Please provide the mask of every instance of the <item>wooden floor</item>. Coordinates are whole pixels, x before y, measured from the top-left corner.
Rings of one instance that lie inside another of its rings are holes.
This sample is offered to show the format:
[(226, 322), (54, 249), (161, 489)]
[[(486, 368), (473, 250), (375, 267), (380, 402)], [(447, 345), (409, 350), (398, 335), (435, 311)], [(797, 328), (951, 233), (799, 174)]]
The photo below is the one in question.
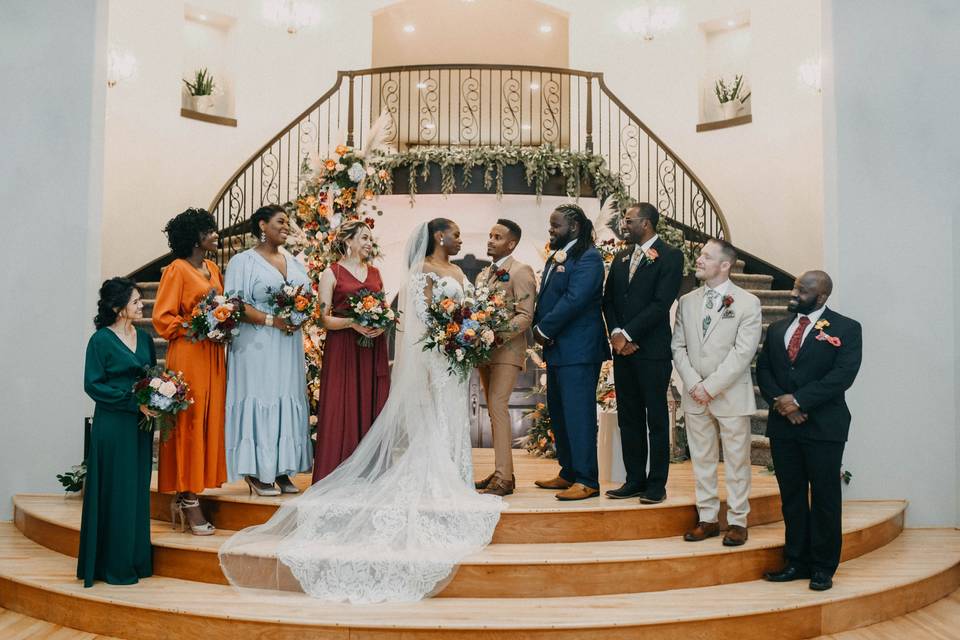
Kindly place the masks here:
[[(755, 520), (746, 546), (730, 549), (713, 540), (685, 544), (678, 535), (696, 519), (690, 466), (673, 464), (667, 502), (653, 506), (601, 498), (575, 503), (559, 503), (550, 492), (530, 488), (533, 478), (553, 476), (556, 462), (517, 457), (519, 492), (510, 498), (494, 543), (465, 562), (441, 596), (417, 603), (356, 606), (316, 601), (300, 593), (240, 591), (224, 585), (215, 554), (229, 530), (207, 539), (176, 532), (160, 517), (153, 522), (155, 576), (127, 588), (99, 583), (87, 590), (74, 577), (81, 501), (57, 495), (20, 495), (15, 498), (15, 524), (0, 524), (0, 606), (7, 609), (0, 621), (17, 632), (28, 629), (60, 638), (120, 637), (129, 640), (192, 637), (214, 640), (331, 638), (416, 640), (561, 638), (596, 640), (639, 638), (781, 639), (827, 637), (848, 640), (892, 637), (925, 640), (926, 636), (900, 631), (917, 627), (935, 635), (960, 606), (956, 599), (935, 602), (960, 588), (960, 532), (952, 529), (903, 530), (904, 503), (898, 500), (845, 502), (843, 562), (830, 592), (811, 592), (804, 581), (774, 585), (757, 579), (763, 569), (779, 566), (783, 532), (774, 477), (755, 471), (752, 499)], [(234, 484), (203, 496), (217, 524), (268, 518), (281, 500), (247, 496), (243, 488)], [(476, 451), (477, 476), (488, 470), (492, 455)], [(162, 517), (163, 494), (153, 494), (155, 514)]]

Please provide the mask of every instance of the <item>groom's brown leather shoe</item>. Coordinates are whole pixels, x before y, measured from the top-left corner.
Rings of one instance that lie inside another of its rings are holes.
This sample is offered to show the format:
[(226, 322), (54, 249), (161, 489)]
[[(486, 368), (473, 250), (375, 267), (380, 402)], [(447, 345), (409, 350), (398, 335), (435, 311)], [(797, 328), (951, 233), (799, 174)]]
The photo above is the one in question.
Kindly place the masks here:
[(588, 487), (580, 483), (575, 483), (567, 489), (556, 494), (556, 499), (563, 501), (571, 501), (584, 499), (599, 496), (599, 489)]
[(481, 493), (502, 496), (510, 495), (513, 494), (515, 487), (515, 476), (511, 476), (510, 481), (495, 474), (486, 487)]
[(719, 535), (720, 529), (719, 522), (710, 523), (701, 521), (695, 528), (688, 531), (684, 534), (683, 539), (689, 542), (695, 542), (704, 540), (711, 537), (715, 537)]
[(486, 488), (489, 484), (496, 474), (496, 472), (493, 472), (483, 479), (475, 482), (475, 490), (482, 490)]
[(555, 490), (563, 490), (571, 487), (573, 483), (564, 479), (559, 476), (549, 480), (539, 480), (535, 481), (535, 485), (540, 488)]
[(722, 544), (729, 547), (742, 545), (748, 540), (748, 531), (746, 527), (731, 524), (723, 539)]

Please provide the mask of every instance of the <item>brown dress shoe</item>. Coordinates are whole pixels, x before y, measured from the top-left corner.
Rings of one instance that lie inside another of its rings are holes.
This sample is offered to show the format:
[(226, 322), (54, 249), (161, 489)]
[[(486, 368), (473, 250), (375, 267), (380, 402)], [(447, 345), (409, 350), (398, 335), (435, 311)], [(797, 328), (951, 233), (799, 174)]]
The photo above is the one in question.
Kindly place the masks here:
[(567, 489), (556, 494), (556, 499), (563, 501), (571, 501), (584, 499), (599, 496), (599, 489), (588, 487), (580, 483), (574, 483)]
[(711, 523), (700, 521), (695, 528), (688, 531), (684, 534), (683, 539), (689, 542), (695, 542), (718, 536), (720, 531), (719, 523), (715, 522)]
[(515, 476), (512, 475), (510, 481), (497, 475), (490, 481), (486, 487), (481, 493), (504, 496), (513, 494), (515, 487)]
[(748, 538), (748, 532), (746, 527), (731, 525), (724, 537), (722, 542), (724, 546), (739, 546), (744, 544)]
[(483, 479), (475, 482), (475, 490), (482, 490), (486, 488), (489, 484), (496, 474), (496, 472), (493, 472)]
[(549, 480), (539, 480), (535, 481), (535, 485), (540, 488), (555, 490), (561, 490), (569, 488), (574, 484), (558, 476), (554, 478)]

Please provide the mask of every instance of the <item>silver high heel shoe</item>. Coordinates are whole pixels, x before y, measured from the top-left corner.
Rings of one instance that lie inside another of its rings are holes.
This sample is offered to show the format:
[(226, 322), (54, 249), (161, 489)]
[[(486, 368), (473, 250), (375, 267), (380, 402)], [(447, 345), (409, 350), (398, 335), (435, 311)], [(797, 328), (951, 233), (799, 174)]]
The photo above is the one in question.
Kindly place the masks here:
[(266, 484), (253, 477), (248, 475), (243, 477), (248, 486), (249, 495), (255, 493), (259, 496), (279, 496), (282, 491), (272, 484)]
[(286, 494), (297, 494), (300, 492), (297, 486), (294, 484), (289, 476), (284, 475), (276, 477), (276, 484), (280, 489), (281, 493)]
[(199, 507), (200, 504), (198, 499), (190, 500), (179, 498), (171, 502), (171, 520), (174, 531), (176, 531), (179, 518), (180, 531), (185, 532), (188, 526), (192, 535), (203, 536), (208, 536), (213, 535), (216, 531), (215, 527), (209, 522), (205, 522), (199, 525), (190, 524), (185, 515), (184, 509)]

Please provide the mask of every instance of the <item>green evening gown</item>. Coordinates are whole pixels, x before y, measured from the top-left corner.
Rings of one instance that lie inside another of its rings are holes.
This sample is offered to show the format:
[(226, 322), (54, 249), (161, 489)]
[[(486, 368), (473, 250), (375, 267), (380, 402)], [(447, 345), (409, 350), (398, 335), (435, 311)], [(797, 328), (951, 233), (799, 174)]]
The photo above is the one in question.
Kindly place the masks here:
[(97, 580), (119, 585), (136, 584), (140, 578), (152, 576), (152, 552), (150, 540), (150, 491), (153, 433), (139, 429), (139, 409), (131, 391), (135, 381), (142, 376), (144, 367), (156, 365), (156, 354), (151, 336), (138, 329), (136, 352), (131, 351), (110, 328), (101, 328), (91, 337), (87, 347), (83, 389), (96, 403), (92, 426), (84, 492), (77, 575), (88, 588)]

